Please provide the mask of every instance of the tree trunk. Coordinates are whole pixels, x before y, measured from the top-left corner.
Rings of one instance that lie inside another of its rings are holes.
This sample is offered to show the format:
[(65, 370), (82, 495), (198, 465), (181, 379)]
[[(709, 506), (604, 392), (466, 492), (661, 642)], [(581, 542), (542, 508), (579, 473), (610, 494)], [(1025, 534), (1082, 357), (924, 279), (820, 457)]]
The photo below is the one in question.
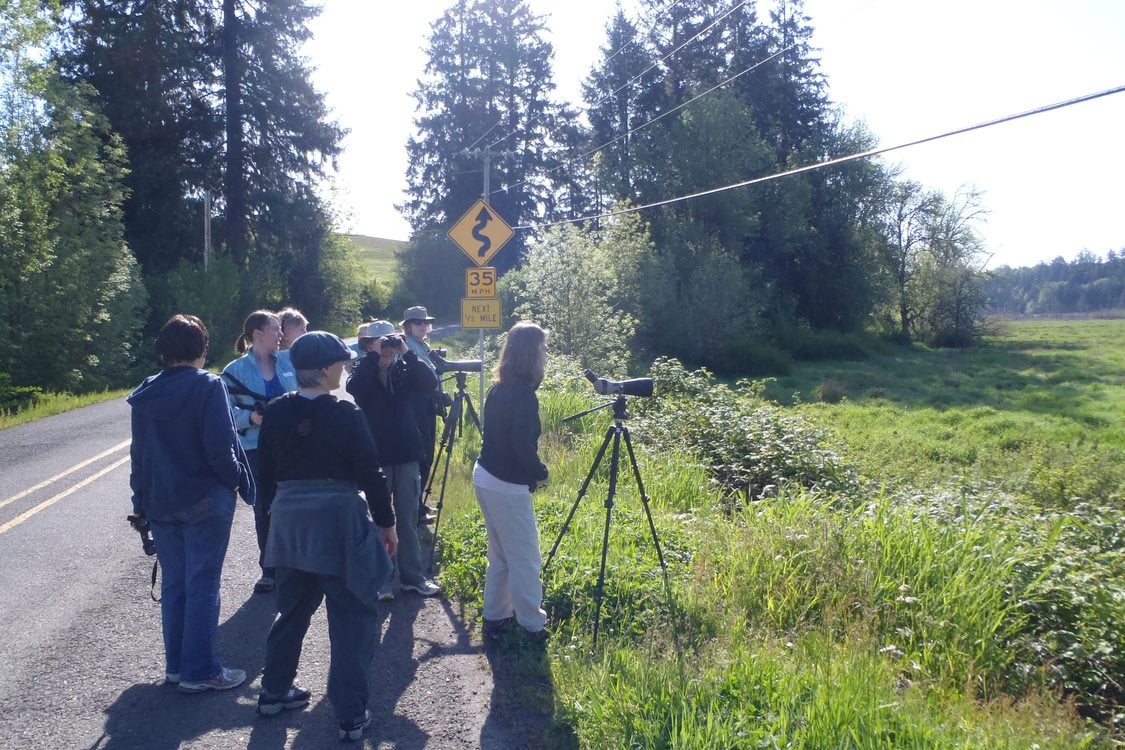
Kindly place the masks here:
[(224, 182), (226, 209), (226, 234), (228, 251), (239, 268), (245, 268), (248, 242), (247, 200), (244, 167), (243, 115), (242, 98), (242, 63), (239, 53), (239, 24), (234, 0), (223, 0), (223, 60), (225, 84), (225, 106), (226, 152)]

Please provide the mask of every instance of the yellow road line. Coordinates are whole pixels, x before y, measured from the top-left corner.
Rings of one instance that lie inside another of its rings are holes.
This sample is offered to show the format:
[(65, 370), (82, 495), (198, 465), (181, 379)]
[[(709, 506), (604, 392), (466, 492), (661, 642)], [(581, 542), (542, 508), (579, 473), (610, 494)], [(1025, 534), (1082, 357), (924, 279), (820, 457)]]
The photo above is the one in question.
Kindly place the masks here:
[(67, 496), (93, 482), (116, 468), (130, 461), (130, 456), (125, 456), (106, 468), (87, 478), (37, 505), (8, 522), (0, 526), (0, 535), (25, 521), (32, 516), (45, 509)]
[(120, 450), (130, 444), (132, 440), (125, 440), (109, 449), (58, 474), (20, 493), (10, 497), (0, 502), (0, 509), (66, 476), (87, 466), (92, 463)]

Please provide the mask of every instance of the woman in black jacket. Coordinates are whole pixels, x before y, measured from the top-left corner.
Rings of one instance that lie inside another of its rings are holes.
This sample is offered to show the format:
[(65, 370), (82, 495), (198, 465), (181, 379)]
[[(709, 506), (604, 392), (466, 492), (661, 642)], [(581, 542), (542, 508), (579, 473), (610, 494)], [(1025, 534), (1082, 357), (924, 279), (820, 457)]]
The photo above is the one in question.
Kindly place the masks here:
[(539, 640), (546, 637), (547, 616), (542, 607), (541, 559), (538, 534), (530, 493), (547, 485), (548, 469), (538, 456), (538, 440), (541, 430), (536, 392), (543, 378), (546, 359), (546, 331), (533, 323), (518, 323), (509, 331), (484, 404), (483, 443), (473, 474), (475, 493), (483, 513), (487, 530), (487, 566), (484, 594), (484, 636), (491, 639), (514, 618), (529, 636)]

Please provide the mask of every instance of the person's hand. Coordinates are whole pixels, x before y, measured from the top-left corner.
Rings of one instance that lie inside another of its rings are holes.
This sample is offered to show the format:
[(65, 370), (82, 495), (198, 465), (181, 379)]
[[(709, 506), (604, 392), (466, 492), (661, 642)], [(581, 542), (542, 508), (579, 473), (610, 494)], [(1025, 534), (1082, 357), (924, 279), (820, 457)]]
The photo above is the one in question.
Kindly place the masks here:
[(398, 539), (395, 527), (380, 527), (380, 532), (385, 546), (387, 550), (388, 555), (393, 557), (397, 549), (398, 543)]

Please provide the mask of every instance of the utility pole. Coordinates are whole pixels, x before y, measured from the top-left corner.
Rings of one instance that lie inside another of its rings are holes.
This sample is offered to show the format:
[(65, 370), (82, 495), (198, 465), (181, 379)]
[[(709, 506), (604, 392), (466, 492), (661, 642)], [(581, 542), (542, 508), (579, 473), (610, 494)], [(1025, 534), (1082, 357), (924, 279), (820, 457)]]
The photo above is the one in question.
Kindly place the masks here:
[[(483, 165), (483, 185), (481, 198), (485, 204), (489, 204), (491, 162), (493, 156), (504, 158), (514, 156), (515, 152), (511, 151), (493, 152), (488, 144), (483, 149), (465, 150), (464, 154), (472, 158), (482, 157)], [(480, 398), (481, 414), (482, 420), (485, 394), (485, 370), (483, 365), (484, 357), (484, 333), (482, 328), (478, 330), (478, 358), (482, 363), (482, 370), (480, 374)]]
[(205, 190), (203, 196), (203, 210), (204, 214), (203, 219), (203, 263), (205, 274), (208, 273), (210, 257), (212, 249), (211, 224), (211, 195), (210, 191)]

